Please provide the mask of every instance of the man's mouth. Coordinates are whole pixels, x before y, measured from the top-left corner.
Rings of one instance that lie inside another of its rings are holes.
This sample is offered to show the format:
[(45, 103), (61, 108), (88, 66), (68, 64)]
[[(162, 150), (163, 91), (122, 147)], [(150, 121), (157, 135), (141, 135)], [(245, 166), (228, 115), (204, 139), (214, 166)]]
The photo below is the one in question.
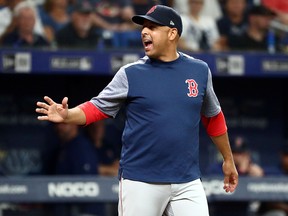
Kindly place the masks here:
[(147, 49), (151, 48), (152, 44), (152, 40), (148, 39), (144, 39), (143, 42), (144, 48)]

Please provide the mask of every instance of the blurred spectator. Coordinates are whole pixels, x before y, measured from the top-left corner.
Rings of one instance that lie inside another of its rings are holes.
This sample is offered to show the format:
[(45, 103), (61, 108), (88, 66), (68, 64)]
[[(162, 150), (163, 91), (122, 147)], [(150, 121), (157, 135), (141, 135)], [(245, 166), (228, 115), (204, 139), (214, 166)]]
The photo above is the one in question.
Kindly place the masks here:
[[(214, 19), (218, 19), (222, 17), (222, 12), (221, 7), (218, 0), (209, 0), (204, 2), (203, 10), (201, 12), (202, 15), (207, 16), (208, 16)], [(188, 0), (171, 0), (170, 2), (169, 0), (169, 5), (179, 12), (180, 14), (185, 15), (189, 14), (189, 4)]]
[(248, 145), (247, 141), (242, 137), (241, 136), (237, 136), (233, 141), (231, 147), (237, 170), (239, 174), (239, 175), (244, 176), (258, 177), (262, 177), (264, 174), (263, 168), (253, 161), (252, 153), (249, 148)]
[[(284, 216), (288, 215), (288, 202), (282, 201), (276, 201), (274, 202), (265, 202), (261, 203), (258, 214), (260, 216)], [(265, 169), (265, 176), (282, 176), (284, 177), (288, 175), (288, 141), (287, 144), (284, 144), (281, 150), (280, 155), (280, 163), (271, 168)]]
[(262, 0), (262, 4), (276, 13), (277, 17), (277, 19), (281, 22), (286, 25), (288, 25), (288, 1), (286, 0)]
[(220, 18), (217, 22), (218, 29), (220, 34), (220, 43), (222, 48), (220, 49), (225, 50), (229, 48), (229, 43), (230, 37), (240, 36), (244, 34), (247, 28), (248, 22), (246, 11), (247, 7), (246, 0), (224, 0), (223, 4), (224, 9), (224, 13), (222, 18)]
[(106, 47), (112, 47), (110, 48), (119, 47), (131, 47), (135, 45), (140, 47), (142, 44), (140, 41), (140, 31), (139, 27), (133, 23), (131, 19), (135, 12), (131, 0), (101, 0), (97, 1), (89, 0), (94, 2), (95, 13), (93, 17), (94, 23), (95, 25), (100, 27), (104, 30), (102, 35), (103, 35), (104, 40)]
[[(1, 8), (0, 11), (0, 37), (1, 37), (6, 34), (10, 33), (15, 30), (15, 25), (16, 21), (14, 15), (14, 8), (20, 3), (25, 1), (23, 0), (4, 0), (4, 3), (5, 7)], [(43, 36), (44, 38), (45, 36), (45, 35), (42, 23), (37, 11), (37, 8), (35, 8), (36, 16), (36, 22), (34, 27), (34, 31), (35, 33)], [(31, 3), (29, 4), (33, 5), (35, 4)]]
[(58, 31), (55, 38), (57, 46), (61, 48), (75, 48), (96, 49), (96, 48), (101, 37), (99, 31), (93, 24), (93, 16), (92, 18), (93, 8), (88, 1), (76, 4), (73, 8), (73, 11), (71, 15), (71, 20), (68, 24)]
[(74, 175), (81, 174), (98, 175), (98, 159), (96, 151), (93, 145), (80, 131), (78, 125), (67, 124), (61, 123), (63, 124), (55, 124), (55, 131), (59, 140), (59, 145), (61, 149), (58, 156), (57, 164), (55, 170), (55, 174), (66, 175)]
[[(88, 136), (91, 140), (96, 148), (98, 154), (99, 160), (99, 175), (104, 176), (118, 177), (119, 164), (121, 148), (121, 137), (117, 136), (117, 132), (113, 130), (113, 128), (108, 129), (106, 124), (107, 120), (103, 121), (94, 122), (86, 127), (85, 128)], [(118, 203), (106, 203), (108, 213), (109, 211), (109, 215), (118, 215)], [(122, 129), (120, 133), (122, 134)]]
[[(240, 176), (262, 177), (264, 174), (263, 168), (261, 167), (252, 160), (252, 157), (250, 149), (249, 149), (247, 141), (241, 136), (237, 136), (232, 140), (231, 144), (231, 148), (237, 170)], [(220, 163), (212, 164), (209, 169), (208, 173), (211, 174), (217, 174), (221, 172), (222, 168), (222, 160)]]
[[(98, 159), (96, 151), (93, 145), (87, 137), (82, 134), (77, 125), (60, 123), (55, 125), (55, 129), (57, 136), (59, 139), (59, 145), (61, 148), (59, 152), (55, 170), (55, 175), (98, 175)], [(78, 204), (72, 203), (74, 204), (56, 204), (54, 210), (54, 216), (72, 216), (71, 209), (76, 207), (79, 214), (76, 215), (86, 214), (93, 216), (104, 216), (104, 205), (97, 203), (88, 203)]]
[(218, 0), (206, 0), (205, 2), (204, 0), (204, 5), (203, 9), (201, 13), (202, 13), (202, 15), (208, 16), (216, 20), (220, 19), (223, 15), (222, 11), (221, 6)]
[(36, 15), (36, 11), (34, 5), (26, 1), (25, 1), (18, 4), (17, 5), (14, 10), (15, 23), (15, 27), (13, 31), (2, 36), (2, 45), (4, 46), (16, 48), (31, 47), (35, 48), (36, 47), (47, 47), (50, 45), (48, 41), (43, 37), (40, 34), (34, 33), (34, 29), (36, 22), (37, 17)]
[[(241, 136), (236, 136), (231, 143), (231, 148), (238, 173), (240, 177), (242, 176), (261, 177), (265, 174), (263, 168), (253, 161), (251, 152), (248, 147), (247, 141)], [(229, 202), (222, 201), (210, 203), (211, 215), (220, 216), (245, 216), (249, 215), (251, 202), (247, 201), (227, 201)], [(208, 175), (217, 175), (221, 174), (222, 168), (222, 161), (211, 165), (208, 169)]]
[(49, 41), (53, 41), (56, 33), (68, 23), (70, 19), (70, 15), (68, 12), (68, 0), (46, 0), (42, 7), (38, 7), (40, 8), (40, 14), (44, 28), (47, 37)]
[[(248, 19), (248, 26), (246, 32), (242, 35), (238, 36), (230, 37), (229, 42), (229, 47), (233, 50), (244, 50), (263, 51), (267, 51), (268, 49), (268, 45), (269, 29), (270, 23), (274, 16), (274, 13), (268, 9), (260, 5), (261, 6), (254, 6), (249, 10)], [(275, 45), (276, 47), (279, 40), (276, 38), (272, 39), (275, 40)], [(277, 35), (273, 35), (274, 38)]]
[(183, 30), (182, 35), (179, 42), (179, 49), (191, 51), (199, 51), (216, 50), (220, 50), (219, 39), (219, 33), (215, 21), (211, 17), (200, 15), (203, 8), (204, 0), (188, 0), (189, 15), (183, 15), (182, 18), (183, 26)]
[(272, 0), (274, 1), (268, 0), (262, 0), (262, 4), (273, 11), (274, 12), (276, 16), (275, 17), (271, 23), (271, 29), (273, 29), (278, 36), (280, 41), (280, 47), (281, 51), (288, 53), (288, 1), (286, 0)]
[[(98, 26), (99, 26), (105, 29), (118, 31), (123, 30), (131, 30), (136, 28), (136, 26), (132, 23), (131, 19), (134, 14), (135, 14), (132, 3), (130, 0), (100, 0), (95, 2), (94, 7), (96, 11), (95, 19), (94, 20)], [(81, 0), (84, 1), (86, 0)]]
[(121, 140), (116, 144), (117, 146), (116, 147), (114, 143), (108, 143), (106, 139), (105, 141), (106, 128), (105, 121), (99, 121), (89, 125), (86, 127), (87, 133), (89, 137), (94, 144), (99, 157), (99, 174), (105, 176), (117, 176), (118, 174), (119, 165), (120, 153), (119, 149), (121, 148)]

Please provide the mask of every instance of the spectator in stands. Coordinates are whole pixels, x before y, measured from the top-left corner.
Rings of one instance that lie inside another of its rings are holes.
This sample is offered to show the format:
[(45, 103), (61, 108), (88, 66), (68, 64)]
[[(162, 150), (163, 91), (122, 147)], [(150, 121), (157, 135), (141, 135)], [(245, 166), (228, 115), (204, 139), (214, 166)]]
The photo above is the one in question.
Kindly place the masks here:
[(216, 20), (220, 19), (223, 15), (220, 3), (219, 4), (219, 0), (212, 0), (212, 1), (207, 0), (203, 2), (205, 3), (204, 4), (203, 9), (201, 13), (202, 13), (202, 15), (208, 16)]
[(120, 155), (121, 144), (121, 140), (120, 138), (119, 143), (115, 144), (118, 145), (116, 147), (114, 143), (108, 143), (106, 139), (105, 141), (106, 128), (105, 121), (99, 121), (87, 126), (86, 128), (88, 137), (89, 137), (94, 144), (99, 157), (99, 174), (105, 176), (117, 176), (118, 172)]
[[(240, 177), (243, 176), (260, 177), (264, 176), (264, 171), (262, 167), (253, 161), (250, 149), (249, 151), (247, 140), (240, 136), (236, 136), (231, 143), (231, 148), (233, 155), (236, 167)], [(210, 208), (211, 206), (211, 215), (222, 216), (244, 216), (248, 215), (250, 204), (250, 202), (242, 201), (237, 201), (233, 202), (229, 201), (227, 202), (223, 201), (215, 202), (211, 203)], [(222, 166), (222, 162), (218, 162), (211, 165), (208, 170), (208, 175), (217, 175), (221, 174)]]
[[(259, 5), (261, 6), (253, 6), (249, 11), (248, 20), (248, 26), (246, 32), (242, 35), (238, 36), (230, 37), (229, 42), (229, 46), (231, 50), (244, 50), (263, 51), (267, 51), (268, 49), (268, 41), (269, 25), (274, 16), (274, 13), (268, 9), (263, 6)], [(277, 46), (278, 40), (279, 39), (275, 38), (275, 46)]]
[[(0, 37), (2, 37), (7, 34), (10, 33), (15, 30), (16, 22), (16, 18), (12, 16), (14, 16), (14, 10), (16, 6), (20, 3), (24, 1), (25, 0), (4, 0), (4, 7), (0, 9)], [(42, 23), (40, 18), (38, 15), (37, 10), (35, 7), (36, 13), (36, 22), (34, 28), (34, 32), (44, 37), (45, 37), (45, 35)]]
[(135, 44), (140, 47), (142, 44), (140, 40), (140, 31), (139, 27), (132, 22), (131, 18), (135, 13), (131, 0), (99, 0), (94, 3), (95, 12), (94, 17), (94, 24), (104, 29), (103, 34), (104, 42), (107, 47), (131, 47), (130, 40), (133, 46)]
[(40, 14), (44, 28), (46, 35), (48, 40), (52, 42), (54, 39), (56, 33), (68, 23), (70, 19), (70, 15), (68, 12), (68, 0), (46, 0), (42, 7), (40, 7)]
[(13, 31), (3, 36), (2, 41), (2, 45), (4, 46), (17, 48), (30, 47), (49, 47), (50, 45), (48, 41), (43, 37), (41, 35), (34, 32), (34, 28), (36, 23), (37, 16), (36, 15), (36, 11), (34, 5), (27, 1), (25, 1), (18, 4), (17, 5), (14, 10), (15, 23), (15, 27)]
[[(59, 152), (55, 170), (55, 175), (98, 175), (98, 162), (99, 158), (98, 157), (94, 146), (86, 136), (81, 133), (79, 126), (70, 124), (66, 124), (55, 124), (55, 128), (56, 134), (59, 139), (59, 146), (62, 148)], [(85, 203), (81, 204), (72, 204), (68, 205), (64, 204), (55, 205), (54, 211), (55, 211), (53, 215), (58, 216), (70, 216), (73, 214), (70, 212), (72, 206), (77, 208), (79, 215), (83, 214), (99, 216), (104, 216), (104, 205), (96, 203)]]
[[(241, 136), (237, 136), (232, 140), (231, 144), (231, 148), (234, 158), (236, 167), (239, 174), (239, 175), (244, 176), (262, 177), (264, 174), (263, 168), (262, 168), (252, 160), (252, 156), (248, 146), (247, 140), (245, 139)], [(208, 172), (210, 174), (219, 174), (222, 168), (221, 165), (223, 163), (215, 163), (217, 164), (212, 164)]]
[[(260, 216), (284, 216), (288, 215), (288, 202), (282, 201), (276, 201), (274, 202), (265, 202), (261, 203), (258, 214)], [(274, 176), (287, 177), (288, 175), (288, 141), (287, 143), (283, 145), (280, 154), (280, 163), (271, 168), (267, 169), (265, 169), (265, 176)]]
[(240, 36), (244, 34), (247, 28), (248, 22), (246, 11), (247, 7), (246, 0), (224, 0), (223, 5), (224, 3), (224, 13), (222, 17), (217, 22), (218, 29), (220, 34), (220, 43), (222, 48), (221, 49), (226, 51), (229, 47), (229, 43), (230, 37)]
[[(203, 10), (202, 8), (201, 14), (205, 16), (208, 16), (216, 20), (221, 18), (222, 16), (222, 12), (219, 0), (207, 0), (209, 1), (204, 1)], [(184, 15), (188, 15), (189, 13), (189, 4), (188, 0), (170, 0), (169, 3), (169, 5), (179, 12), (180, 14)]]
[(262, 0), (262, 4), (273, 11), (276, 15), (275, 18), (271, 24), (271, 26), (277, 34), (279, 38), (280, 47), (281, 51), (288, 53), (288, 1), (286, 0)]
[(79, 129), (79, 127), (71, 124), (55, 124), (55, 131), (60, 143), (61, 149), (58, 156), (58, 162), (55, 170), (55, 174), (68, 175), (86, 174), (93, 175), (98, 175), (98, 159), (97, 154), (95, 149), (92, 143), (83, 135)]
[[(112, 126), (112, 128), (107, 127), (106, 121), (101, 121), (95, 122), (89, 125), (85, 128), (88, 136), (91, 140), (96, 148), (98, 154), (99, 160), (99, 164), (98, 168), (99, 172), (99, 175), (103, 176), (118, 177), (119, 164), (121, 148), (121, 144), (122, 130), (117, 133)], [(114, 215), (118, 215), (118, 203), (107, 203), (106, 206), (107, 211), (109, 211), (111, 216)]]
[(88, 49), (96, 49), (100, 36), (99, 29), (93, 25), (93, 9), (92, 5), (88, 2), (82, 2), (77, 4), (73, 7), (73, 11), (71, 15), (71, 20), (68, 24), (58, 31), (55, 38), (57, 46), (61, 48), (74, 48), (81, 49), (79, 48)]
[(182, 35), (179, 41), (179, 49), (190, 51), (199, 51), (216, 50), (220, 50), (220, 46), (219, 41), (220, 43), (219, 33), (215, 21), (211, 17), (200, 15), (203, 8), (204, 0), (188, 0), (189, 15), (183, 15), (182, 18), (183, 26), (183, 30)]
[(97, 24), (103, 28), (106, 29), (110, 30), (110, 29), (118, 31), (123, 30), (131, 30), (136, 28), (135, 24), (132, 23), (131, 18), (135, 13), (132, 3), (130, 0), (100, 0), (100, 1), (95, 2), (94, 7), (96, 11), (96, 23)]

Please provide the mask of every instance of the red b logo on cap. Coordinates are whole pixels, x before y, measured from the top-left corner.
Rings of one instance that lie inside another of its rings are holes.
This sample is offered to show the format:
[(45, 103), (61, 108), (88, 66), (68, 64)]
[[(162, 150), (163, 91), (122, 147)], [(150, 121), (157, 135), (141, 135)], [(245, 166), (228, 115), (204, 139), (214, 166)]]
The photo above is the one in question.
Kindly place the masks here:
[(155, 11), (155, 10), (157, 6), (154, 6), (146, 13), (147, 15)]

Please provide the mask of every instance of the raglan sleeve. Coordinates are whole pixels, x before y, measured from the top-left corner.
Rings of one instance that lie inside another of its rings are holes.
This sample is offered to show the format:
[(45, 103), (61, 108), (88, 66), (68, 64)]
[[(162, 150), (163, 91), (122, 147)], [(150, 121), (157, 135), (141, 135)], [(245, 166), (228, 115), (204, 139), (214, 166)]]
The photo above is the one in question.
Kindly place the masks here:
[(119, 69), (119, 70), (115, 75), (109, 84), (100, 92), (98, 96), (94, 97), (90, 100), (91, 103), (96, 106), (99, 110), (107, 115), (112, 117), (114, 118), (117, 114), (121, 108), (127, 97), (128, 91), (128, 82), (124, 67), (123, 67)]
[(218, 99), (214, 91), (212, 80), (212, 75), (210, 70), (208, 67), (208, 72), (207, 85), (206, 92), (203, 101), (201, 112), (202, 115), (206, 117), (211, 117), (215, 116), (221, 112), (221, 107)]
[(225, 118), (220, 106), (220, 104), (216, 95), (213, 88), (211, 71), (209, 69), (208, 71), (208, 76), (206, 92), (203, 103), (202, 108), (202, 113), (201, 119), (203, 124), (206, 129), (208, 135), (211, 136), (219, 136), (225, 134), (227, 131), (227, 127)]

